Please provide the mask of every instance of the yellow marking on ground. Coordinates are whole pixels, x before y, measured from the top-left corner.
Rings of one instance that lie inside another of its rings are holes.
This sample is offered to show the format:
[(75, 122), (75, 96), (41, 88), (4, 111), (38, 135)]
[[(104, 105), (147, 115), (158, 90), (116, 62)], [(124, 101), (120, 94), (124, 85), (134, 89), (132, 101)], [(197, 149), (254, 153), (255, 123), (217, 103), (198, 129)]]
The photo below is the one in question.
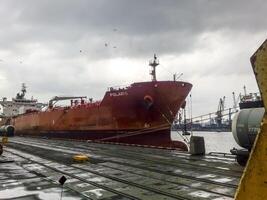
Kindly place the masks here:
[(73, 158), (74, 161), (77, 162), (85, 162), (89, 160), (88, 156), (81, 154), (77, 154), (79, 155), (74, 155)]

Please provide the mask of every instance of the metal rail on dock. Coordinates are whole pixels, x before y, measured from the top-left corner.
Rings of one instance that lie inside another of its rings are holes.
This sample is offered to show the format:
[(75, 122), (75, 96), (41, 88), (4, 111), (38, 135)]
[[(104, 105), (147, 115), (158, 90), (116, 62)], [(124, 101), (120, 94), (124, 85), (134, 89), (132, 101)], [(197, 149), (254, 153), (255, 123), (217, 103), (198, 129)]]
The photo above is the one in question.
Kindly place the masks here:
[[(16, 137), (10, 140), (8, 151), (12, 151), (19, 156), (26, 156), (33, 163), (42, 161), (41, 164), (50, 166), (50, 170), (58, 174), (64, 174), (72, 179), (75, 178), (71, 173), (77, 177), (81, 174), (86, 177), (79, 177), (90, 181), (90, 176), (99, 177), (99, 179), (104, 179), (106, 183), (96, 181), (95, 183), (105, 186), (120, 192), (126, 193), (127, 198), (144, 199), (194, 199), (196, 198), (201, 199), (225, 198), (232, 199), (235, 192), (242, 170), (239, 166), (233, 164), (235, 159), (211, 156), (197, 157), (184, 153), (170, 150), (151, 149), (138, 147), (131, 147), (116, 145), (91, 143), (72, 141), (54, 140)], [(79, 153), (88, 155), (90, 162), (87, 164), (72, 164), (70, 162), (72, 155)], [(115, 195), (115, 193), (102, 187), (101, 189)], [(121, 187), (117, 186), (122, 184), (126, 189), (122, 191)], [(58, 169), (53, 171), (51, 167)], [(49, 174), (43, 174), (45, 177)], [(208, 197), (203, 198), (203, 195)]]

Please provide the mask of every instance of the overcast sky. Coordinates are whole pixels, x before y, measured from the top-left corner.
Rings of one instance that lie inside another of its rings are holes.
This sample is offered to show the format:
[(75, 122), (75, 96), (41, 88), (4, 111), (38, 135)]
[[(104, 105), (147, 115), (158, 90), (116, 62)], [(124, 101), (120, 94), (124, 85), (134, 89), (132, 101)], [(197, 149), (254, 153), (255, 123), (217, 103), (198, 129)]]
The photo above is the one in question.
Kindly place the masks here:
[(13, 97), (20, 89), (23, 82), (28, 86), (28, 97), (34, 96), (43, 102), (56, 95), (84, 95), (98, 99), (102, 98), (107, 88), (111, 86), (130, 84), (134, 82), (150, 80), (148, 62), (155, 52), (158, 56), (161, 64), (157, 69), (158, 80), (171, 80), (174, 73), (183, 73), (181, 80), (189, 82), (193, 84), (192, 96), (194, 116), (216, 110), (220, 97), (226, 96), (226, 107), (233, 106), (232, 91), (238, 93), (243, 92), (243, 86), (246, 85), (248, 92), (258, 92), (257, 85), (251, 67), (249, 59), (256, 49), (267, 37), (267, 22), (266, 17), (267, 1), (263, 0), (246, 1), (214, 0), (123, 0), (45, 0), (41, 1), (31, 0), (18, 1), (8, 0), (0, 0), (0, 96)]

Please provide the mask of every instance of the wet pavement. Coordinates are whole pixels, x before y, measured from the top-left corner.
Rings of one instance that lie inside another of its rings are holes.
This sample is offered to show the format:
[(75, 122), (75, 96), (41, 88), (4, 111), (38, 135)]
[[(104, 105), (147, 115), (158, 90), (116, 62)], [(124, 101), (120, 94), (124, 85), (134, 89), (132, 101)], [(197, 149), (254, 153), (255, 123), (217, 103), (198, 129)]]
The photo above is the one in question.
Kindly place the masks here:
[[(138, 147), (72, 141), (18, 137), (9, 138), (9, 142), (5, 148), (4, 153), (0, 160), (0, 199), (60, 199), (62, 187), (58, 182), (59, 178), (64, 175), (67, 179), (63, 189), (63, 195), (62, 199), (173, 199), (209, 199), (224, 200), (233, 199), (240, 178), (242, 174), (243, 168), (238, 165), (232, 156), (225, 156), (227, 157), (209, 155), (205, 156), (191, 156), (186, 153), (178, 152), (174, 150), (167, 150)], [(78, 154), (83, 154), (89, 156), (89, 161), (82, 163), (77, 163), (73, 161), (72, 157)]]
[[(33, 170), (27, 170), (20, 166), (20, 162), (24, 161), (16, 157), (16, 162), (12, 159), (14, 158), (12, 154), (5, 152), (0, 158), (0, 199), (21, 199), (19, 200), (25, 199), (29, 200), (48, 199), (60, 199), (62, 188), (60, 184), (56, 182), (53, 182), (38, 174)], [(79, 194), (72, 191), (66, 188), (63, 188), (63, 199), (82, 199)]]

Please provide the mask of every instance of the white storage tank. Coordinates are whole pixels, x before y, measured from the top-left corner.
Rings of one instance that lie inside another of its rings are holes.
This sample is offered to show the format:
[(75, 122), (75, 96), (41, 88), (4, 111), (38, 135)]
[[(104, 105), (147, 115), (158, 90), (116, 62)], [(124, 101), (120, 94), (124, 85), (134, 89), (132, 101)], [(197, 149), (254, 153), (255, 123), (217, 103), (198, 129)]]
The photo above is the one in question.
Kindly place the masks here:
[(266, 110), (262, 107), (263, 108), (255, 108), (243, 109), (238, 112), (234, 117), (232, 123), (232, 131), (235, 141), (242, 147), (249, 150), (252, 148), (255, 139), (257, 134), (260, 129), (261, 122), (265, 111)]

